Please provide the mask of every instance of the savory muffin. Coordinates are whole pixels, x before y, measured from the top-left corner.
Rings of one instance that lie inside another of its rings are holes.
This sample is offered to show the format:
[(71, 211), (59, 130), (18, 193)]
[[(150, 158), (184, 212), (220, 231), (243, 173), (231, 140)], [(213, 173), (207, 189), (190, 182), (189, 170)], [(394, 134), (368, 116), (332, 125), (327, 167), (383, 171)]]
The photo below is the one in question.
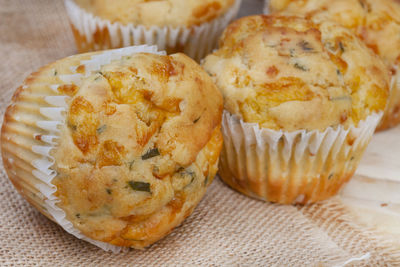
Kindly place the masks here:
[(155, 26), (167, 26), (177, 27), (182, 26), (189, 27), (210, 21), (226, 13), (229, 8), (234, 4), (234, 0), (204, 0), (200, 1), (196, 0), (165, 0), (157, 1), (135, 0), (74, 0), (77, 4), (88, 12), (103, 19), (113, 22), (119, 22), (126, 25), (132, 23), (148, 27)]
[(236, 15), (241, 1), (237, 0), (162, 0), (158, 1), (136, 0), (67, 0), (66, 5), (79, 52), (142, 44), (154, 44), (170, 53), (175, 52), (184, 52), (198, 61), (214, 48), (222, 31)]
[[(89, 239), (120, 246), (143, 248), (162, 238), (191, 214), (216, 174), (219, 154), (222, 146), (222, 138), (220, 130), (222, 107), (222, 98), (209, 76), (192, 60), (181, 53), (168, 56), (145, 53), (128, 54), (114, 60), (108, 57), (116, 52), (86, 54), (64, 59), (49, 65), (29, 77), (23, 86), (15, 94), (12, 103), (7, 110), (2, 130), (2, 155), (9, 178), (24, 196), (50, 218), (58, 222), (47, 206), (46, 198), (56, 200), (56, 205), (64, 213), (68, 223)], [(43, 96), (49, 101), (66, 97), (65, 108), (46, 107)], [(59, 121), (57, 128), (51, 127), (52, 120), (44, 120), (49, 113), (56, 114), (58, 110)], [(47, 185), (54, 190), (51, 197), (40, 197), (47, 193), (40, 189)], [(43, 186), (35, 184), (45, 174), (51, 175)], [(48, 156), (42, 159), (38, 154), (48, 147)], [(48, 169), (43, 168), (45, 160), (49, 162)], [(99, 59), (106, 63), (99, 66)], [(66, 83), (65, 79), (75, 79)]]
[(304, 1), (292, 0), (271, 0), (269, 8), (271, 12), (279, 12), (286, 15), (295, 15), (304, 16), (318, 23), (327, 20), (332, 20), (352, 30), (370, 48), (380, 56), (392, 73), (392, 83), (388, 105), (381, 123), (378, 128), (381, 130), (392, 127), (400, 123), (400, 22), (400, 2), (393, 0), (336, 0), (332, 1), (324, 0), (308, 0)]
[(344, 182), (350, 179), (386, 105), (388, 95), (389, 75), (383, 62), (354, 35), (348, 30), (331, 22), (314, 23), (308, 20), (296, 17), (262, 16), (245, 17), (232, 23), (226, 30), (220, 41), (220, 49), (205, 58), (203, 66), (213, 79), (224, 96), (226, 113), (223, 118), (223, 132), (225, 143), (220, 162), (220, 176), (231, 186), (246, 194), (274, 202), (287, 203), (299, 202), (304, 203), (324, 199), (336, 193)]

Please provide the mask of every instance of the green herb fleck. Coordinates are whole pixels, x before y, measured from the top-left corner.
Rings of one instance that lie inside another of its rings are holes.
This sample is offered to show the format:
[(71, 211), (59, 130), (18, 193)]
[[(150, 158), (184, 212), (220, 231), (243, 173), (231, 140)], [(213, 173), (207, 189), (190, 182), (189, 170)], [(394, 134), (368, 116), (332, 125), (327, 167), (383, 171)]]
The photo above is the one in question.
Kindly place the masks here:
[(134, 190), (136, 191), (147, 192), (151, 193), (150, 187), (150, 183), (142, 182), (132, 181), (128, 181), (128, 185)]
[(334, 174), (332, 173), (328, 176), (328, 180), (331, 180), (329, 179), (333, 178)]
[(54, 76), (57, 76), (58, 72), (55, 68), (54, 72)]
[(135, 161), (133, 160), (129, 162), (128, 163), (130, 172), (132, 169), (133, 165)]
[(340, 70), (338, 69), (337, 68), (336, 72), (338, 76), (341, 76), (342, 75)]
[(98, 76), (93, 80), (97, 81), (103, 76)]
[(146, 160), (160, 155), (160, 153), (158, 149), (159, 148), (155, 148), (148, 150), (145, 154), (141, 156), (142, 160)]
[(195, 177), (196, 175), (196, 173), (191, 170), (186, 170), (184, 169), (180, 171), (180, 176), (183, 177), (189, 175), (187, 176)]
[(72, 129), (74, 131), (78, 130), (77, 129), (77, 126), (72, 124), (68, 121), (67, 123), (68, 127)]
[(199, 117), (193, 121), (194, 124), (198, 122), (200, 120), (201, 116)]
[(289, 50), (290, 54), (290, 57), (294, 57), (295, 49), (291, 49)]
[(295, 62), (294, 67), (303, 71), (309, 71), (309, 69), (305, 66), (298, 63), (296, 63)]
[(355, 158), (353, 155), (350, 160), (353, 161)]
[(182, 169), (183, 170), (179, 169), (181, 171), (179, 171), (181, 178), (187, 177), (187, 176), (191, 177), (191, 179), (189, 183), (183, 188), (185, 188), (192, 184), (196, 177), (196, 173), (195, 172), (191, 170), (187, 170), (182, 168)]
[(76, 217), (79, 218), (80, 218), (80, 213), (75, 214)]
[(106, 190), (107, 194), (111, 195), (112, 194), (112, 190), (108, 188)]
[(98, 134), (100, 134), (104, 132), (106, 130), (107, 126), (105, 125), (100, 126), (102, 127), (97, 128), (97, 130), (96, 130)]
[(304, 40), (303, 40), (297, 44), (302, 48), (303, 51), (310, 52), (314, 50), (312, 46), (311, 47), (310, 43)]
[(361, 0), (359, 0), (359, 2), (362, 8), (365, 9), (365, 3)]
[(209, 180), (209, 176), (207, 176), (204, 181), (204, 184), (202, 185), (207, 186)]
[(344, 46), (342, 42), (339, 42), (339, 47), (341, 52), (344, 53), (345, 51), (345, 50)]
[(185, 169), (183, 167), (179, 167), (176, 171), (177, 172), (181, 172)]

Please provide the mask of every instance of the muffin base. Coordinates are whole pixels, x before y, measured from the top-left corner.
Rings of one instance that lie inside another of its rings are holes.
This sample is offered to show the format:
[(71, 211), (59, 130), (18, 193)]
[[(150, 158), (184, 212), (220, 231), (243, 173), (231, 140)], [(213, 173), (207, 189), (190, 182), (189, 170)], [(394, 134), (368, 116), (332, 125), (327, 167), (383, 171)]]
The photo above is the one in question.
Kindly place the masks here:
[(173, 53), (182, 52), (198, 61), (202, 59), (216, 47), (220, 36), (226, 27), (237, 15), (242, 0), (236, 0), (234, 5), (222, 16), (211, 21), (198, 26), (188, 27), (177, 27), (175, 28), (167, 26), (161, 27), (153, 26), (148, 28), (131, 24), (125, 25), (117, 22), (111, 23), (98, 17), (94, 16), (78, 6), (73, 0), (65, 0), (65, 4), (69, 17), (72, 30), (79, 53), (137, 45), (157, 45), (159, 49), (167, 52), (168, 54)]
[(223, 126), (224, 146), (221, 154), (219, 172), (221, 179), (234, 189), (249, 196), (267, 201), (288, 204), (298, 203), (302, 204), (311, 203), (329, 198), (337, 193), (340, 189), (353, 175), (365, 149), (369, 142), (383, 113), (371, 115), (359, 123), (358, 127), (351, 127), (347, 130), (340, 126), (335, 129), (329, 128), (323, 132), (315, 131), (297, 131), (293, 132), (275, 131), (267, 129), (260, 129), (258, 124), (244, 122), (237, 117), (225, 111), (223, 117)]

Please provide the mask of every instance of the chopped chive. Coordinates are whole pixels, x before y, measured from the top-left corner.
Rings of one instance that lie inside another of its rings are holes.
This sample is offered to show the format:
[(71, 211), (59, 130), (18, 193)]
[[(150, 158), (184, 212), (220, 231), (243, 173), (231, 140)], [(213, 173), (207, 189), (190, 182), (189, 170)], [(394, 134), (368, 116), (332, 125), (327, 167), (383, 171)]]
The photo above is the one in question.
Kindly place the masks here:
[(130, 162), (128, 162), (129, 166), (129, 169), (131, 172), (132, 168), (132, 167), (135, 161), (133, 160)]
[(190, 177), (195, 177), (196, 175), (196, 173), (191, 170), (186, 170), (183, 168), (181, 169), (179, 169), (180, 176), (183, 177), (187, 175), (192, 176)]
[(295, 62), (294, 67), (303, 71), (309, 71), (309, 69), (303, 65), (299, 64), (300, 63), (296, 63)]
[(365, 9), (365, 3), (361, 0), (359, 0), (359, 2), (362, 8)]
[(142, 182), (132, 181), (128, 181), (128, 185), (134, 190), (137, 191), (147, 192), (151, 193), (150, 187), (150, 183)]
[(179, 167), (177, 170), (177, 172), (181, 172), (185, 169), (183, 167)]
[(312, 46), (311, 47), (310, 43), (304, 40), (303, 40), (297, 44), (302, 48), (303, 51), (309, 52), (314, 50)]
[(350, 160), (353, 161), (355, 158), (353, 155)]
[(80, 218), (80, 213), (77, 213), (75, 216), (78, 218)]
[(338, 76), (341, 76), (341, 73), (339, 69), (337, 69), (336, 72)]
[(106, 130), (107, 126), (105, 125), (100, 126), (102, 127), (97, 128), (97, 130), (96, 130), (98, 134), (100, 134), (104, 132)]
[(290, 53), (290, 57), (294, 57), (294, 55), (295, 49), (290, 49), (289, 51)]
[(160, 153), (158, 149), (159, 148), (155, 148), (148, 150), (145, 154), (141, 156), (142, 160), (146, 160), (160, 155)]
[(77, 126), (72, 124), (68, 121), (67, 125), (69, 125), (67, 126), (73, 130), (73, 131), (77, 130)]
[(199, 117), (193, 121), (194, 124), (198, 122), (200, 120), (201, 116)]
[(207, 176), (204, 181), (204, 184), (202, 185), (207, 186), (209, 180), (209, 176)]
[(54, 76), (57, 76), (58, 72), (55, 68), (54, 72)]
[(106, 190), (107, 194), (111, 195), (112, 194), (112, 190), (108, 188)]
[(328, 176), (328, 180), (331, 180), (329, 179), (333, 178), (334, 174), (333, 173)]
[(344, 53), (345, 51), (345, 50), (344, 46), (342, 42), (339, 42), (339, 47), (341, 52)]

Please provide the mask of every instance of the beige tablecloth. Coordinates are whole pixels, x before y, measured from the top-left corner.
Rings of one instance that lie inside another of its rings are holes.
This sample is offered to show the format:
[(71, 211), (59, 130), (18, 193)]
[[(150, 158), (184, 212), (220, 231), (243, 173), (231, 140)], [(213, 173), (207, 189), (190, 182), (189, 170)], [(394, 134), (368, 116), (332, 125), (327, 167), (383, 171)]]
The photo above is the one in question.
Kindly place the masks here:
[[(112, 265), (167, 266), (190, 266), (194, 265), (211, 266), (342, 266), (346, 264), (361, 266), (400, 266), (400, 249), (392, 240), (372, 229), (365, 226), (355, 218), (338, 197), (315, 205), (305, 206), (286, 206), (266, 203), (248, 198), (230, 189), (216, 178), (205, 197), (195, 211), (182, 225), (161, 241), (145, 250), (132, 250), (118, 254), (103, 251), (66, 233), (58, 226), (39, 213), (20, 196), (7, 178), (2, 165), (0, 165), (0, 265), (78, 266)], [(73, 39), (61, 0), (0, 0), (0, 118), (2, 123), (4, 111), (15, 89), (29, 73), (41, 66), (60, 58), (76, 53)], [(262, 13), (261, 0), (248, 0), (243, 3), (242, 16), (251, 10)]]

